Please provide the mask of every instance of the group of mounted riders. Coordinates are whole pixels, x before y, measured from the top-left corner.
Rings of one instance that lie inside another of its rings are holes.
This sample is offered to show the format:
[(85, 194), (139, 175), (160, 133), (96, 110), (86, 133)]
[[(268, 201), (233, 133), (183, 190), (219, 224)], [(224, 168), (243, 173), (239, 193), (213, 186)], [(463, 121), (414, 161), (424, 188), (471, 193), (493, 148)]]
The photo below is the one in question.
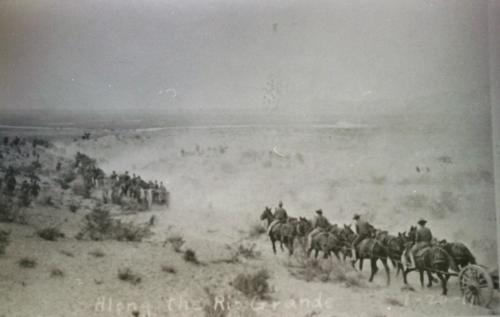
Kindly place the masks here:
[(397, 268), (397, 274), (402, 271), (405, 284), (407, 283), (406, 276), (410, 271), (418, 271), (420, 275), (420, 280), (423, 286), (423, 275), (426, 271), (429, 279), (429, 287), (435, 280), (432, 275), (434, 273), (440, 278), (444, 295), (447, 291), (446, 284), (449, 277), (447, 273), (449, 269), (456, 270), (466, 265), (475, 263), (475, 258), (466, 246), (461, 243), (450, 243), (445, 240), (438, 241), (426, 225), (427, 221), (423, 218), (417, 222), (417, 226), (411, 226), (410, 231), (392, 235), (385, 231), (377, 229), (358, 214), (354, 214), (354, 231), (349, 224), (341, 227), (330, 222), (323, 214), (321, 209), (316, 210), (314, 218), (310, 220), (303, 217), (296, 218), (288, 216), (281, 200), (274, 212), (267, 206), (261, 216), (261, 220), (268, 220), (267, 232), (271, 240), (274, 253), (276, 253), (275, 243), (279, 242), (282, 250), (284, 245), (288, 248), (290, 255), (293, 254), (295, 238), (305, 246), (309, 257), (314, 250), (316, 258), (321, 250), (325, 259), (332, 253), (340, 260), (339, 253), (343, 255), (343, 260), (349, 257), (353, 267), (359, 260), (359, 267), (361, 271), (364, 259), (370, 259), (372, 272), (369, 280), (372, 281), (375, 274), (378, 270), (376, 262), (380, 260), (383, 264), (387, 275), (387, 283), (390, 283), (388, 260)]

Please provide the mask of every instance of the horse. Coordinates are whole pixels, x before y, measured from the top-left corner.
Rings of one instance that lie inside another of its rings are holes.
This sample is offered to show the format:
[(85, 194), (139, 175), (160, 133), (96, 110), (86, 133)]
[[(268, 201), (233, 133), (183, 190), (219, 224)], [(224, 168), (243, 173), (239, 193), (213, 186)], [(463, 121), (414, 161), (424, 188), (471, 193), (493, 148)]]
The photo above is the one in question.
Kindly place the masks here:
[(446, 240), (442, 240), (437, 243), (441, 247), (452, 257), (456, 264), (459, 269), (463, 268), (469, 264), (476, 264), (476, 261), (470, 250), (462, 243), (456, 242), (447, 242)]
[(398, 236), (389, 235), (388, 231), (377, 230), (374, 238), (381, 242), (386, 248), (389, 252), (389, 258), (392, 264), (396, 269), (396, 277), (403, 270), (403, 266), (401, 262), (401, 257), (403, 253), (405, 246), (406, 239), (404, 233), (399, 233), (398, 231)]
[[(424, 272), (427, 272), (429, 281), (427, 286), (431, 287), (434, 279), (430, 273), (435, 273), (441, 281), (442, 291), (442, 295), (447, 295), (447, 284), (449, 277), (447, 273), (450, 268), (455, 271), (459, 271), (455, 263), (451, 257), (442, 247), (434, 245), (430, 245), (418, 251), (414, 254), (415, 262), (415, 268), (407, 269), (403, 271), (403, 279), (405, 284), (407, 284), (407, 274), (412, 271), (419, 270), (421, 286), (424, 287)], [(407, 246), (409, 248), (412, 242), (409, 242)]]
[[(317, 258), (321, 250), (323, 253), (323, 258), (328, 258), (332, 253), (340, 260), (339, 253), (342, 253), (345, 261), (346, 255), (345, 247), (346, 243), (340, 238), (340, 231), (337, 225), (333, 225), (329, 228), (319, 232), (312, 237), (310, 246), (308, 250), (306, 250), (308, 257), (311, 255), (312, 251), (315, 251), (315, 258)], [(297, 231), (298, 235), (302, 237), (306, 236), (313, 230), (311, 222), (304, 217), (300, 217)]]
[(294, 239), (296, 235), (296, 225), (293, 220), (286, 223), (277, 223), (269, 230), (270, 225), (272, 224), (275, 219), (270, 208), (266, 207), (260, 217), (261, 220), (267, 220), (268, 224), (267, 224), (270, 239), (272, 244), (272, 248), (275, 255), (276, 253), (276, 249), (275, 242), (279, 240), (281, 250), (284, 251), (283, 245), (284, 243), (289, 251), (289, 255), (293, 255), (294, 247)]
[[(386, 274), (386, 284), (390, 286), (390, 270), (387, 261), (389, 257), (389, 250), (379, 241), (372, 237), (371, 238), (367, 238), (358, 243), (355, 249), (356, 254), (357, 253), (359, 261), (359, 269), (362, 270), (363, 264), (363, 259), (370, 259), (371, 265), (371, 274), (368, 282), (372, 282), (375, 275), (378, 271), (377, 262), (379, 260), (381, 261), (384, 267)], [(356, 235), (350, 226), (344, 225), (344, 231), (345, 239), (351, 245)], [(355, 261), (350, 262), (355, 270)]]

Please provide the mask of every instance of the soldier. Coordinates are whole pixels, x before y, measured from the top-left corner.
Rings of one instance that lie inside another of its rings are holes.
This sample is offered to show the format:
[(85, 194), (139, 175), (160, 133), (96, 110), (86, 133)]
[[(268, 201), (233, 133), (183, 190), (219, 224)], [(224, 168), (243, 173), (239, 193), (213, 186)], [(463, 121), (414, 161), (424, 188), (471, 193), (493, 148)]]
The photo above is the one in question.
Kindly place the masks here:
[(159, 196), (160, 204), (164, 205), (167, 204), (167, 197), (168, 193), (166, 188), (163, 183), (164, 182), (160, 182), (159, 192)]
[(280, 201), (277, 208), (275, 208), (274, 217), (274, 219), (268, 227), (268, 234), (269, 234), (274, 226), (279, 223), (284, 223), (287, 221), (288, 217), (286, 210), (283, 207), (283, 203), (284, 202)]
[(278, 220), (280, 221), (278, 222), (287, 222), (285, 221), (289, 218), (288, 217), (286, 210), (283, 207), (283, 203), (281, 200), (278, 205), (278, 208), (275, 209), (274, 218)]
[(15, 176), (15, 171), (13, 167), (9, 166), (4, 176), (5, 187), (4, 190), (7, 195), (13, 195), (16, 188), (17, 182)]
[(311, 248), (311, 243), (314, 236), (320, 232), (327, 230), (331, 226), (327, 218), (323, 216), (323, 214), (322, 209), (315, 210), (317, 215), (316, 215), (312, 222), (312, 231), (308, 234), (307, 239), (307, 249)]
[(351, 248), (352, 248), (352, 257), (353, 255), (352, 261), (354, 262), (357, 260), (356, 247), (361, 241), (365, 239), (370, 237), (373, 226), (366, 221), (360, 219), (360, 215), (359, 214), (355, 214), (353, 218), (355, 222), (355, 227), (357, 235), (355, 239), (353, 240)]
[(41, 189), (37, 179), (31, 179), (30, 188), (31, 195), (35, 197), (38, 197), (40, 190)]
[(153, 199), (156, 204), (159, 204), (160, 200), (159, 198), (160, 192), (160, 188), (157, 180), (155, 180), (154, 188), (153, 193), (153, 194), (155, 197)]
[(118, 178), (118, 176), (114, 170), (113, 170), (110, 176), (110, 178), (113, 182), (114, 183)]
[[(409, 249), (410, 265), (406, 267), (409, 269), (415, 268), (415, 263), (414, 254), (418, 251), (430, 245), (432, 241), (432, 234), (430, 229), (425, 226), (427, 222), (426, 220), (421, 218), (418, 222), (419, 227), (417, 229), (415, 235), (415, 240), (413, 246)], [(405, 259), (405, 255), (403, 255), (404, 260)]]
[(30, 195), (30, 186), (27, 180), (24, 180), (21, 185), (20, 190), (21, 195), (20, 196), (21, 201), (25, 207), (29, 206), (31, 202)]

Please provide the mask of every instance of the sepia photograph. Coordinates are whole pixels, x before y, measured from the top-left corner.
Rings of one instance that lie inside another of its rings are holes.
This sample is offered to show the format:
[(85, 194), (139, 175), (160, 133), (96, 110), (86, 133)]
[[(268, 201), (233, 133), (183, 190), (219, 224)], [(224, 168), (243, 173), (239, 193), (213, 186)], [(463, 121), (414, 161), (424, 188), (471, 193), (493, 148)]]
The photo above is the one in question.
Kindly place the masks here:
[(358, 316), (366, 317), (469, 316), (500, 315), (498, 258), (497, 209), (495, 155), (499, 154), (500, 114), (495, 108), (500, 100), (500, 1), (490, 0), (55, 0), (0, 0), (0, 317), (155, 317), (176, 316), (225, 317), (325, 317)]

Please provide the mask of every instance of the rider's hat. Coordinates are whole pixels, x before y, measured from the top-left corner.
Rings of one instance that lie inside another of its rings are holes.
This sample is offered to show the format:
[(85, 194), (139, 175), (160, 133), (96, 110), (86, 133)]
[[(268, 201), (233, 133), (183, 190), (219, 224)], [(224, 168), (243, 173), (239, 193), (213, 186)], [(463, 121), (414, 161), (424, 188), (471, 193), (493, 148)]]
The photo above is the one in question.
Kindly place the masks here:
[(353, 220), (357, 220), (360, 219), (360, 215), (359, 214), (355, 214), (353, 218)]
[(427, 222), (425, 219), (421, 218), (417, 223), (421, 225), (425, 225)]
[(281, 202), (280, 200), (278, 205), (281, 207), (283, 204), (282, 200)]
[(316, 211), (317, 214), (322, 214), (322, 209), (319, 209), (317, 210)]

